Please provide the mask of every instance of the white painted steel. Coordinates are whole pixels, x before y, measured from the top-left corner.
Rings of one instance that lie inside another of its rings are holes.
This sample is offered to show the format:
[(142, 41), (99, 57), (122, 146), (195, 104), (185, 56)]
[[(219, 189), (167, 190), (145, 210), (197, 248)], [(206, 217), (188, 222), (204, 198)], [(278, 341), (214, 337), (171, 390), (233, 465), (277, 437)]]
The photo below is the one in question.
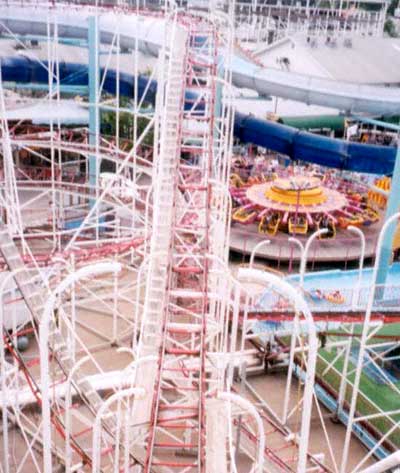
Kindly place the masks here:
[[(145, 396), (146, 392), (144, 388), (138, 387), (133, 387), (118, 391), (108, 398), (102, 405), (98, 412), (97, 412), (93, 429), (92, 452), (93, 461), (92, 466), (92, 473), (100, 473), (100, 435), (101, 423), (102, 419), (106, 412), (116, 401), (120, 401), (131, 397), (135, 397), (140, 398)], [(121, 412), (119, 411), (119, 416), (121, 416)]]
[(357, 235), (360, 239), (361, 248), (359, 260), (359, 271), (357, 285), (357, 289), (354, 293), (353, 300), (353, 305), (354, 310), (359, 304), (357, 303), (359, 302), (362, 280), (362, 273), (364, 264), (366, 244), (365, 234), (357, 227), (350, 225), (348, 228), (348, 230)]
[(302, 256), (300, 264), (300, 287), (303, 288), (304, 284), (304, 275), (306, 270), (308, 254), (310, 248), (314, 240), (320, 236), (325, 234), (329, 231), (326, 229), (321, 229), (316, 231), (308, 238), (304, 247), (304, 251), (302, 252)]
[(287, 282), (276, 275), (258, 270), (246, 268), (240, 268), (238, 272), (238, 281), (249, 281), (273, 287), (294, 304), (296, 313), (302, 313), (308, 325), (308, 346), (307, 369), (305, 377), (305, 381), (303, 401), (303, 408), (300, 437), (299, 442), (299, 456), (297, 466), (297, 473), (303, 473), (306, 469), (311, 417), (315, 376), (316, 363), (318, 344), (315, 325), (309, 308), (302, 294)]
[(217, 398), (235, 404), (247, 412), (253, 417), (256, 422), (258, 431), (258, 439), (257, 458), (254, 468), (254, 473), (263, 473), (264, 469), (264, 461), (265, 439), (265, 435), (264, 426), (260, 415), (252, 403), (248, 400), (239, 395), (228, 392), (220, 392), (217, 394)]
[(392, 469), (400, 465), (400, 451), (396, 451), (398, 452), (393, 453), (386, 458), (362, 470), (358, 473), (382, 473)]
[(58, 296), (70, 286), (81, 278), (90, 276), (94, 276), (102, 274), (119, 272), (122, 266), (118, 263), (98, 263), (80, 269), (66, 277), (51, 294), (46, 302), (40, 322), (39, 331), (40, 363), (40, 372), (42, 399), (42, 404), (41, 408), (42, 412), (43, 448), (43, 473), (52, 473), (52, 461), (51, 454), (52, 450), (51, 433), (50, 398), (49, 397), (50, 388), (49, 367), (49, 350), (48, 343), (50, 332), (50, 322), (53, 316), (53, 311), (55, 307)]
[[(231, 68), (233, 81), (236, 86), (252, 89), (263, 95), (271, 95), (310, 104), (314, 104), (350, 112), (368, 112), (378, 114), (394, 114), (400, 111), (400, 95), (396, 89), (354, 84), (298, 74), (281, 70), (268, 68), (268, 70), (236, 56), (232, 62)], [(134, 48), (136, 43), (143, 53), (156, 56), (164, 40), (166, 27), (163, 19), (159, 18), (131, 15), (116, 15), (112, 12), (105, 10), (100, 17), (101, 42), (110, 43), (119, 21), (118, 29), (122, 46)], [(29, 33), (46, 34), (46, 24), (43, 20), (43, 13), (48, 8), (46, 4), (22, 7), (18, 4), (11, 6), (9, 1), (9, 6), (2, 6), (0, 10), (0, 18), (5, 26), (15, 33), (25, 34)], [(55, 5), (51, 4), (52, 11), (57, 14), (59, 35), (76, 38), (86, 38), (86, 18), (94, 13), (93, 7), (76, 6), (75, 8), (58, 3)]]
[(353, 431), (355, 416), (357, 401), (359, 394), (360, 381), (364, 363), (364, 357), (369, 335), (371, 315), (377, 288), (376, 284), (382, 249), (382, 244), (384, 240), (386, 232), (391, 225), (400, 218), (400, 212), (397, 212), (385, 221), (384, 225), (382, 227), (378, 238), (375, 261), (372, 277), (372, 285), (369, 294), (363, 327), (360, 342), (359, 352), (357, 362), (348, 416), (348, 421), (342, 456), (342, 460), (340, 470), (341, 473), (345, 473), (347, 470), (350, 445), (351, 438)]
[(254, 260), (258, 251), (264, 246), (266, 246), (270, 244), (271, 243), (270, 240), (262, 240), (256, 245), (254, 247), (251, 253), (249, 264), (249, 267), (252, 268), (254, 263)]

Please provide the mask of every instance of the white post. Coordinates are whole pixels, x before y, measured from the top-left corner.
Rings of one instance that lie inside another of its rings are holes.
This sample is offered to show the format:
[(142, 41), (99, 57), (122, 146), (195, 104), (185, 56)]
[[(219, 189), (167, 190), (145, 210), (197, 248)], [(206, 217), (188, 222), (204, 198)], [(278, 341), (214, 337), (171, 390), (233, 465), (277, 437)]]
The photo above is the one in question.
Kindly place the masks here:
[[(93, 461), (92, 466), (92, 473), (98, 473), (100, 470), (100, 435), (101, 421), (103, 416), (105, 412), (115, 401), (119, 401), (124, 398), (136, 396), (144, 397), (146, 393), (144, 389), (139, 387), (134, 387), (119, 391), (108, 398), (101, 406), (96, 415), (93, 429), (92, 446), (92, 457)], [(120, 416), (122, 414), (119, 412)]]
[(380, 232), (377, 244), (376, 256), (373, 271), (371, 288), (369, 294), (362, 332), (360, 342), (360, 346), (354, 382), (353, 384), (352, 395), (349, 412), (348, 421), (344, 445), (340, 472), (343, 473), (346, 471), (353, 425), (356, 408), (359, 387), (363, 364), (366, 344), (367, 343), (369, 326), (375, 296), (377, 279), (382, 250), (382, 244), (385, 238), (386, 231), (390, 227), (392, 223), (400, 217), (400, 212), (397, 212), (387, 219)]
[(8, 409), (7, 405), (8, 401), (7, 397), (7, 393), (5, 356), (4, 333), (4, 322), (3, 299), (4, 293), (8, 284), (15, 276), (18, 273), (26, 270), (25, 266), (8, 274), (3, 280), (0, 287), (0, 326), (2, 329), (0, 336), (0, 361), (1, 383), (2, 405), (3, 405), (2, 412), (2, 428), (4, 459), (4, 473), (10, 473), (9, 458), (8, 435)]
[(261, 418), (259, 414), (253, 404), (248, 400), (238, 395), (231, 393), (223, 392), (217, 393), (217, 398), (228, 402), (232, 402), (248, 412), (255, 420), (257, 424), (258, 434), (258, 448), (256, 464), (252, 470), (256, 473), (263, 473), (264, 461), (265, 439), (265, 435), (264, 426)]
[[(74, 335), (76, 334), (76, 309), (77, 311), (76, 304), (76, 286), (77, 285), (73, 284), (71, 289), (71, 330), (68, 331), (69, 346), (71, 351), (72, 359), (75, 363), (76, 359), (76, 340)], [(71, 255), (71, 272), (74, 273), (76, 265), (75, 264), (75, 256), (73, 252)]]
[(352, 302), (352, 306), (353, 310), (355, 310), (359, 301), (361, 289), (362, 277), (365, 254), (366, 242), (364, 233), (357, 227), (351, 225), (348, 228), (348, 230), (358, 235), (360, 239), (361, 243), (361, 248), (359, 264), (359, 269), (357, 287), (355, 292), (353, 292)]
[(116, 345), (118, 344), (117, 336), (118, 330), (118, 281), (117, 274), (114, 274), (113, 281), (113, 314), (112, 333), (113, 331), (112, 338), (112, 343)]
[(253, 249), (251, 253), (249, 264), (249, 267), (252, 268), (256, 254), (257, 251), (263, 246), (269, 245), (270, 244), (270, 240), (263, 240), (257, 244)]
[[(297, 245), (299, 249), (300, 253), (300, 263), (302, 259), (304, 254), (304, 246), (302, 242), (298, 239), (294, 237), (289, 237), (288, 240), (289, 243), (293, 243)], [(293, 265), (289, 266), (292, 267), (292, 266)], [(291, 262), (292, 264), (292, 261)]]
[(49, 364), (49, 352), (48, 343), (50, 332), (50, 322), (52, 319), (53, 311), (59, 294), (83, 277), (92, 276), (110, 272), (119, 272), (122, 266), (118, 263), (109, 263), (105, 262), (91, 265), (82, 268), (74, 273), (67, 276), (56, 288), (51, 294), (46, 302), (39, 327), (40, 363), (41, 394), (42, 402), (43, 458), (43, 473), (52, 473), (52, 462), (51, 449), (52, 451), (51, 436), (50, 393)]
[(235, 284), (234, 299), (232, 310), (233, 313), (231, 325), (231, 337), (229, 351), (229, 359), (230, 361), (228, 369), (227, 379), (227, 383), (230, 388), (233, 380), (234, 368), (235, 355), (237, 344), (238, 321), (239, 319), (240, 295), (240, 291), (239, 287)]
[[(336, 413), (338, 417), (343, 408), (343, 405), (345, 397), (347, 384), (348, 369), (349, 361), (351, 354), (352, 337), (350, 336), (346, 346), (344, 350), (344, 359), (342, 375), (341, 377), (339, 390), (337, 404), (337, 408)], [(354, 332), (354, 324), (351, 325), (351, 334), (355, 333)]]
[(82, 365), (90, 360), (90, 356), (85, 356), (76, 363), (72, 368), (68, 375), (67, 380), (66, 392), (65, 401), (65, 462), (65, 473), (71, 473), (71, 467), (72, 451), (70, 443), (71, 419), (72, 393), (72, 379), (76, 372)]
[(361, 471), (360, 473), (383, 473), (389, 470), (391, 470), (400, 465), (400, 451), (396, 451), (387, 457), (372, 465)]
[(282, 419), (282, 423), (285, 424), (287, 423), (289, 413), (290, 395), (292, 380), (293, 369), (295, 365), (294, 357), (295, 357), (296, 340), (298, 332), (299, 327), (297, 313), (293, 323), (293, 329), (291, 334), (290, 347), (289, 362), (287, 376), (283, 406)]
[[(8, 409), (7, 382), (6, 384), (7, 375), (5, 363), (5, 355), (4, 334), (4, 330), (2, 330), (0, 336), (0, 358), (1, 380), (2, 408), (2, 426), (3, 448), (3, 462), (4, 473), (9, 473), (10, 471), (9, 463), (8, 432)], [(2, 328), (4, 327), (3, 322), (3, 313), (2, 306), (3, 302), (1, 299), (0, 323)], [(3, 292), (1, 292), (1, 297), (2, 299)]]
[[(315, 375), (318, 345), (316, 330), (311, 312), (302, 294), (286, 281), (273, 274), (249, 268), (240, 268), (238, 272), (238, 280), (245, 280), (274, 287), (282, 294), (294, 303), (295, 311), (303, 314), (308, 326), (308, 346), (307, 369), (305, 375), (305, 381), (303, 401), (303, 408), (299, 446), (299, 455), (297, 467), (297, 473), (304, 473), (306, 470), (311, 416), (313, 400)], [(318, 236), (316, 231), (315, 236)]]
[(318, 230), (311, 235), (308, 239), (304, 248), (304, 250), (302, 256), (300, 267), (300, 286), (303, 290), (304, 280), (304, 276), (306, 269), (307, 259), (309, 250), (311, 245), (315, 239), (321, 235), (325, 234), (329, 231), (325, 228), (326, 229), (322, 229)]

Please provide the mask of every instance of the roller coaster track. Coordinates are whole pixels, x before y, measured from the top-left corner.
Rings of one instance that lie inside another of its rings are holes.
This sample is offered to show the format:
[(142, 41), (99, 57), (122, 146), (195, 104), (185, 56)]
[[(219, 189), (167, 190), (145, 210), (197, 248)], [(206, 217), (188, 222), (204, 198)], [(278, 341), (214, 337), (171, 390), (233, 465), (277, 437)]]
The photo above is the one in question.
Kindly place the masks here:
[[(39, 325), (44, 307), (44, 302), (48, 296), (48, 291), (45, 284), (33, 284), (31, 280), (41, 281), (40, 275), (36, 273), (32, 276), (32, 272), (26, 268), (18, 250), (8, 232), (3, 225), (0, 229), (0, 251), (10, 271), (15, 273), (14, 279), (31, 315), (33, 324)], [(55, 321), (51, 319), (50, 324), (51, 356), (58, 366), (58, 372), (57, 379), (64, 379), (71, 371), (75, 363), (69, 351), (65, 340)], [(86, 379), (78, 369), (73, 377), (74, 386), (82, 403), (87, 406), (93, 417), (104, 401)], [(6, 340), (6, 345), (18, 363), (40, 407), (43, 395), (37, 382), (14, 346), (11, 340), (5, 332)], [(91, 453), (80, 446), (82, 439), (76, 440), (72, 434), (71, 439), (71, 447), (77, 453), (82, 465), (91, 465)], [(52, 409), (51, 421), (56, 431), (61, 438), (65, 438), (65, 431), (64, 422), (56, 409)], [(108, 432), (112, 432), (114, 426), (107, 420), (104, 427)]]
[[(363, 323), (365, 316), (365, 312), (361, 311), (347, 311), (343, 313), (339, 310), (336, 312), (313, 311), (313, 320), (316, 322), (326, 322), (355, 323)], [(269, 322), (276, 322), (293, 321), (295, 313), (290, 311), (252, 311), (247, 314), (247, 320), (253, 320)], [(371, 321), (381, 321), (388, 324), (400, 322), (400, 312), (397, 310), (391, 309), (387, 311), (373, 311), (371, 317)], [(243, 320), (244, 314), (243, 311), (240, 315), (242, 322)]]
[[(103, 145), (98, 147), (98, 152), (96, 155), (96, 150), (87, 143), (76, 143), (60, 140), (54, 140), (51, 145), (49, 140), (39, 139), (22, 139), (19, 137), (11, 140), (11, 144), (19, 149), (37, 149), (48, 150), (52, 146), (63, 152), (78, 154), (86, 156), (95, 154), (99, 160), (105, 160), (117, 163), (118, 164), (126, 158), (128, 154), (127, 152), (123, 152), (119, 149), (115, 149), (110, 143), (108, 146)], [(135, 160), (133, 157), (127, 162), (126, 167), (132, 169), (136, 166), (136, 169), (141, 171), (151, 176), (151, 169), (152, 163), (140, 156), (136, 156)]]
[[(163, 108), (159, 123), (160, 142), (154, 157), (154, 194), (153, 198), (151, 248), (147, 271), (146, 296), (137, 358), (152, 356), (157, 360), (137, 370), (136, 386), (146, 386), (147, 398), (135, 402), (132, 417), (132, 429), (144, 433), (144, 448), (134, 450), (135, 459), (144, 466), (144, 473), (157, 472), (206, 473), (206, 399), (215, 395), (217, 389), (210, 378), (211, 371), (206, 364), (212, 333), (208, 322), (212, 293), (209, 256), (214, 256), (210, 232), (213, 194), (212, 189), (213, 141), (217, 67), (218, 35), (214, 26), (207, 22), (181, 19), (182, 24), (171, 26), (173, 39), (164, 68), (166, 88), (162, 92)], [(15, 280), (36, 325), (40, 323), (44, 300), (49, 296), (46, 286), (34, 284), (31, 279), (41, 280), (37, 270), (28, 271), (13, 239), (3, 227), (0, 231), (0, 252), (9, 269), (16, 272)], [(92, 453), (88, 439), (96, 413), (104, 405), (103, 400), (78, 369), (72, 380), (79, 402), (88, 408), (88, 423), (82, 431), (72, 433), (70, 442), (75, 452), (75, 467), (81, 469), (92, 466)], [(275, 449), (269, 448), (263, 453), (275, 464), (277, 471), (294, 471), (297, 458), (297, 446), (284, 437), (288, 433), (265, 414), (263, 419), (268, 435), (277, 437)], [(70, 374), (74, 364), (60, 330), (53, 320), (50, 328), (51, 356), (57, 366), (56, 383)], [(40, 407), (42, 396), (39, 385), (5, 332), (6, 345), (17, 361)], [(89, 155), (96, 151), (85, 143), (76, 144), (55, 139), (52, 145), (67, 152)], [(109, 417), (102, 425), (106, 445), (102, 453), (106, 455), (115, 449), (115, 424)], [(46, 149), (50, 144), (45, 140), (15, 137), (10, 141), (18, 147)], [(186, 92), (194, 88), (205, 105), (200, 111), (185, 105)], [(113, 146), (99, 146), (100, 157), (119, 161), (129, 155), (113, 150)], [(64, 420), (54, 408), (50, 418), (60, 438), (65, 438)], [(292, 319), (293, 313), (251, 313), (248, 317), (263, 320), (271, 318)], [(126, 251), (130, 245), (140, 245), (140, 241), (109, 245), (104, 251)], [(82, 195), (83, 187), (68, 183), (60, 185), (60, 190)], [(253, 432), (245, 426), (241, 429), (253, 445), (257, 440)], [(102, 249), (88, 250), (89, 259), (103, 256)], [(112, 459), (102, 462), (101, 472), (113, 468)], [(289, 442), (293, 451), (289, 458), (277, 453), (287, 451)], [(27, 180), (24, 185), (36, 190), (40, 184)], [(191, 155), (192, 164), (182, 157), (182, 150)], [(325, 317), (344, 317), (348, 315), (329, 314)], [(150, 162), (144, 159), (141, 163), (145, 169)], [(310, 461), (309, 468), (315, 468), (315, 463)]]

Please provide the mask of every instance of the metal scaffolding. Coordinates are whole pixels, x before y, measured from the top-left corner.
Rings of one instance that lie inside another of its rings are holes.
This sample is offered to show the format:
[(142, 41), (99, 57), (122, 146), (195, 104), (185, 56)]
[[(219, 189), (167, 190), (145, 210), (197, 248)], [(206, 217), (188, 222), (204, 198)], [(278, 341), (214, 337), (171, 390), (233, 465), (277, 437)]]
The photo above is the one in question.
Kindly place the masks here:
[[(356, 322), (364, 322), (361, 331), (350, 317), (342, 327), (317, 326), (303, 286), (308, 250), (317, 234), (302, 248), (301, 285), (296, 288), (276, 275), (253, 267), (255, 251), (248, 267), (231, 273), (229, 266), (230, 221), (232, 206), (229, 187), (233, 134), (231, 67), (238, 14), (265, 15), (259, 1), (220, 11), (212, 0), (200, 9), (182, 10), (171, 0), (160, 10), (143, 1), (113, 5), (22, 1), (2, 2), (0, 6), (27, 9), (25, 22), (33, 30), (29, 39), (11, 30), (18, 20), (10, 18), (0, 24), (5, 36), (0, 39), (29, 52), (30, 60), (40, 63), (48, 83), (44, 90), (28, 83), (29, 97), (16, 96), (30, 104), (43, 104), (49, 112), (48, 124), (8, 120), (5, 111), (14, 106), (13, 85), (0, 80), (1, 147), (0, 212), (0, 324), (2, 328), (0, 347), (2, 424), (0, 453), (2, 472), (102, 472), (223, 473), (243, 471), (356, 472), (369, 465), (372, 455), (393, 465), (399, 432), (399, 407), (374, 405), (363, 385), (362, 372), (372, 363), (396, 401), (400, 390), (383, 368), (383, 352), (399, 345), (380, 338), (378, 332), (388, 319), (372, 315), (377, 287), (374, 279), (365, 318), (355, 296), (348, 313), (358, 310)], [(61, 52), (66, 47), (71, 55), (83, 52), (90, 69), (75, 68), (73, 76), (84, 76), (79, 104), (89, 115), (85, 125), (64, 123), (54, 110), (60, 110), (65, 100), (72, 105), (70, 76), (65, 77)], [(252, 375), (263, 380), (278, 367), (284, 374), (279, 405), (270, 404), (268, 389), (253, 386)], [(354, 432), (370, 449), (353, 469), (347, 458)], [(343, 423), (343, 455), (336, 454), (328, 410)], [(142, 32), (147, 18), (156, 19), (160, 43), (155, 46)], [(324, 437), (326, 458), (314, 449), (316, 423)], [(264, 322), (286, 322), (290, 325), (272, 330), (256, 319), (257, 310)], [(330, 324), (343, 321), (337, 313), (323, 313)], [(40, 12), (44, 24), (28, 20), (31, 11)], [(135, 34), (127, 42), (125, 26), (135, 25)], [(80, 24), (70, 24), (78, 11)], [(366, 402), (372, 411), (364, 413)]]

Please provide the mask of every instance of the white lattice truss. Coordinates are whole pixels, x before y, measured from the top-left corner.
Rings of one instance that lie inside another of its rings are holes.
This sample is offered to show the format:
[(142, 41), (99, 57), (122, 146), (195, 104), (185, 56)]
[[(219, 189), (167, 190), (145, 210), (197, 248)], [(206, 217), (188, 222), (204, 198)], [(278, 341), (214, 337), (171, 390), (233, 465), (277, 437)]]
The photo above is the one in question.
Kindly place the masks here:
[[(212, 5), (194, 14), (183, 13), (168, 1), (162, 11), (141, 11), (141, 5), (108, 7), (18, 1), (18, 5), (43, 9), (48, 34), (40, 39), (41, 48), (28, 50), (32, 60), (41, 63), (49, 76), (46, 89), (35, 102), (47, 105), (50, 116), (48, 125), (39, 127), (27, 122), (10, 123), (5, 117), (10, 104), (9, 84), (0, 82), (1, 141), (2, 167), (0, 187), (1, 227), (0, 323), (3, 329), (0, 345), (2, 427), (0, 453), (2, 472), (53, 472), (60, 466), (66, 471), (200, 473), (282, 471), (360, 471), (384, 448), (393, 451), (398, 433), (398, 409), (385, 410), (360, 389), (360, 371), (371, 365), (386, 378), (385, 387), (398, 396), (398, 387), (382, 368), (385, 352), (398, 346), (373, 339), (380, 327), (367, 316), (361, 336), (357, 338), (355, 326), (344, 326), (342, 335), (328, 334), (324, 348), (338, 351), (330, 362), (319, 349), (315, 325), (301, 290), (294, 289), (275, 275), (252, 268), (240, 269), (235, 280), (228, 268), (231, 204), (228, 189), (233, 128), (232, 92), (229, 69), (234, 39), (232, 8), (229, 14), (218, 12)], [(102, 70), (94, 75), (93, 101), (80, 103), (89, 110), (95, 128), (66, 126), (50, 112), (62, 105), (64, 90), (60, 75), (62, 35), (57, 20), (70, 10), (81, 11), (95, 27), (89, 56)], [(133, 20), (142, 14), (164, 19), (164, 41), (157, 58), (143, 75), (143, 52), (138, 40), (128, 55), (134, 82), (129, 100), (119, 91), (124, 59), (117, 19), (127, 16)], [(289, 333), (255, 333), (256, 323), (250, 313), (258, 298), (249, 282), (273, 300), (285, 300), (295, 315)], [(323, 373), (340, 377), (336, 414), (339, 419), (349, 418), (340, 462), (327, 426), (329, 421), (319, 397), (321, 368)], [(268, 396), (254, 388), (249, 375), (263, 373), (271, 358), (286, 370), (286, 382), (279, 408), (269, 405)], [(348, 455), (355, 426), (376, 426), (379, 418), (386, 430), (374, 433), (375, 443), (354, 468), (349, 466)], [(318, 422), (325, 440), (328, 462), (313, 454), (311, 421)], [(105, 40), (99, 32), (99, 17), (115, 14), (115, 32)], [(2, 23), (5, 37), (25, 50), (26, 40)], [(103, 113), (110, 113), (114, 132), (103, 134), (99, 124)], [(116, 73), (115, 94), (104, 93), (108, 70)], [(129, 136), (121, 138), (122, 118), (129, 117)], [(149, 105), (146, 95), (157, 81), (156, 101)], [(370, 416), (358, 411), (363, 402), (373, 406)], [(30, 338), (29, 348), (23, 352), (25, 336)], [(26, 165), (27, 155), (35, 165)], [(354, 359), (354, 344), (360, 355)], [(112, 171), (102, 173), (102, 165)]]

